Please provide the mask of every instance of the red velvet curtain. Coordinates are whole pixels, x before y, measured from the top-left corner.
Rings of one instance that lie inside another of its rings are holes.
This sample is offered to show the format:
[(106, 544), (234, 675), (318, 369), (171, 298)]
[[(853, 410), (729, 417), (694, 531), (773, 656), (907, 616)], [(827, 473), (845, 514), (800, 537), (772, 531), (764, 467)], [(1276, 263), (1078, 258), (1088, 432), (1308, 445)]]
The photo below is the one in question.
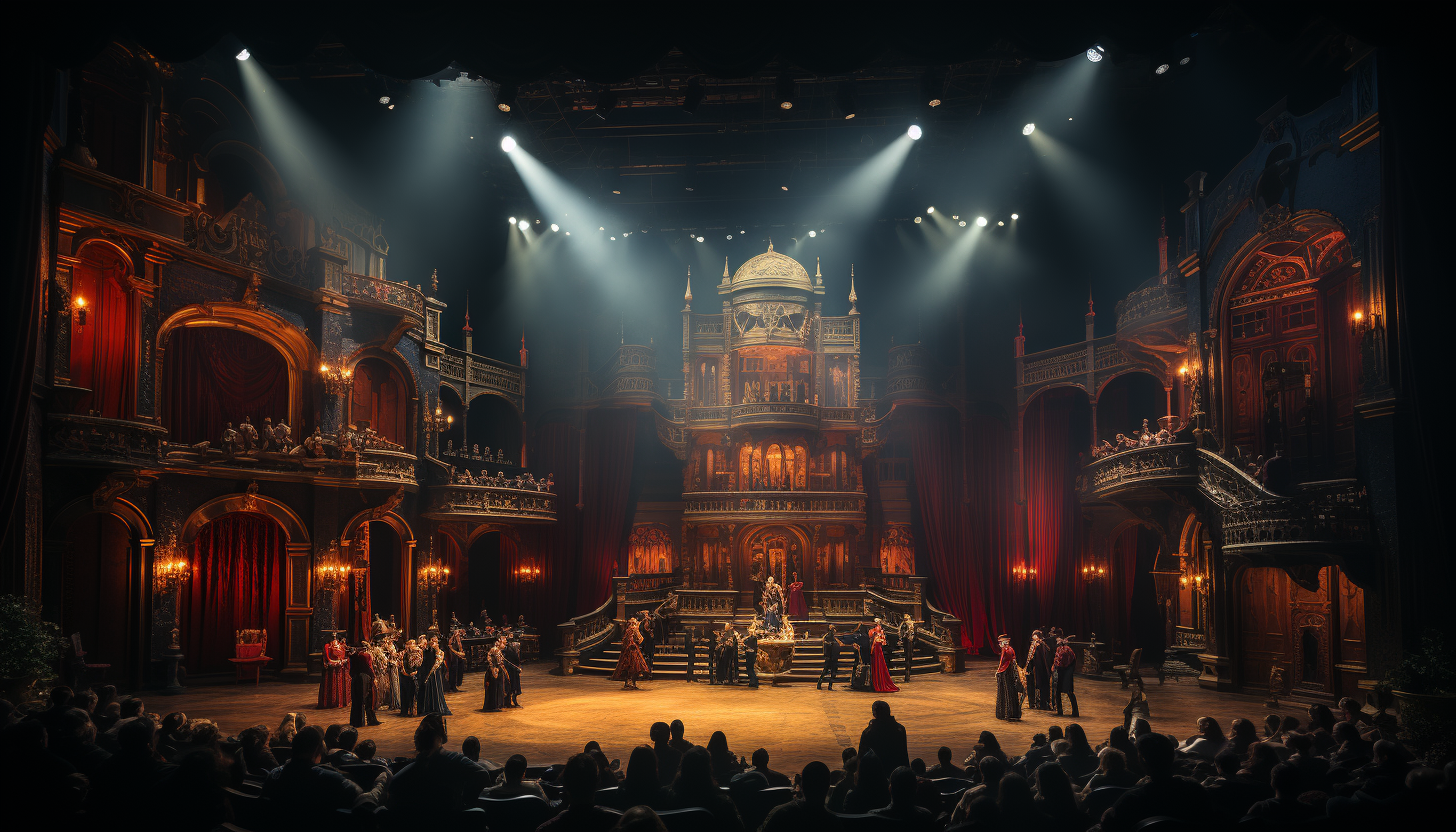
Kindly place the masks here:
[(1075, 483), (1079, 468), (1078, 453), (1089, 445), (1090, 406), (1084, 394), (1074, 389), (1055, 389), (1036, 396), (1023, 415), (1023, 465), (1026, 500), (1026, 550), (1022, 562), (1037, 572), (1026, 593), (1029, 603), (1022, 626), (1035, 627), (1061, 626), (1070, 632), (1084, 620), (1085, 583), (1080, 576), (1080, 545), (1083, 530)]
[(1129, 526), (1113, 539), (1108, 565), (1110, 570), (1108, 603), (1112, 612), (1110, 623), (1113, 628), (1112, 637), (1116, 639), (1116, 649), (1126, 655), (1131, 638), (1131, 612), (1139, 543), (1139, 526), (1135, 524)]
[[(262, 434), (263, 419), (290, 419), (288, 368), (282, 356), (269, 344), (253, 336), (227, 327), (180, 328), (172, 334), (166, 354), (167, 376), (166, 423), (173, 441), (191, 444), (207, 440), (218, 443), (226, 422), (238, 425), (246, 415)], [(294, 437), (304, 435), (303, 425), (291, 425)]]
[(356, 424), (367, 421), (374, 430), (391, 441), (410, 447), (404, 382), (398, 372), (386, 362), (367, 357), (355, 365), (354, 372), (351, 418)]
[(1014, 435), (1007, 422), (997, 413), (971, 413), (967, 443), (970, 447), (968, 466), (970, 532), (981, 571), (984, 596), (979, 602), (985, 613), (970, 645), (979, 650), (994, 650), (996, 635), (1009, 629), (1012, 598), (1009, 578), (1011, 565), (1019, 559), (1022, 523), (1021, 512), (1015, 501), (1014, 466)]
[(585, 445), (585, 470), (583, 479), (582, 546), (575, 610), (576, 615), (593, 609), (606, 598), (611, 589), (611, 578), (619, 567), (624, 546), (631, 507), (629, 495), (638, 415), (635, 410), (594, 410), (588, 415)]
[(238, 512), (222, 516), (201, 527), (190, 552), (191, 578), (183, 588), (179, 615), (185, 665), (190, 673), (227, 672), (232, 666), (228, 659), (234, 656), (236, 629), (266, 629), (268, 633), (268, 656), (282, 656), (284, 633), (284, 570), (287, 536), (277, 523), (264, 515)]
[[(538, 431), (534, 466), (552, 475), (555, 483), (557, 523), (523, 530), (522, 537), (525, 548), (535, 554), (542, 571), (535, 596), (522, 598), (522, 607), (512, 611), (515, 615), (525, 614), (528, 620), (542, 635), (544, 643), (554, 638), (555, 627), (578, 612), (577, 566), (579, 558), (583, 513), (577, 506), (581, 480), (579, 458), (581, 431), (576, 425), (566, 422), (547, 422)], [(594, 586), (590, 592), (582, 593), (586, 610), (593, 608), (606, 599), (604, 591), (592, 601)]]
[(134, 373), (130, 324), (130, 296), (122, 284), (127, 268), (123, 261), (108, 248), (104, 251), (92, 246), (87, 249), (73, 274), (72, 296), (86, 301), (88, 312), (86, 325), (80, 325), (78, 317), (73, 317), (70, 370), (72, 383), (93, 391), (78, 402), (79, 411), (96, 410), (99, 415), (110, 418), (128, 418), (134, 396)]

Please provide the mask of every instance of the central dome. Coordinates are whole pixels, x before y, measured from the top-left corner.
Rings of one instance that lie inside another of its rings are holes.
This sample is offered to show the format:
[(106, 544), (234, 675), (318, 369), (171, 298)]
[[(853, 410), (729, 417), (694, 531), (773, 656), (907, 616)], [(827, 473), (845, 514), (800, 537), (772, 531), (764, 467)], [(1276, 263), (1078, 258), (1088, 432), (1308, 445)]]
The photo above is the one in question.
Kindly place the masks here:
[(812, 280), (803, 266), (791, 257), (775, 251), (770, 242), (768, 251), (752, 258), (743, 264), (731, 278), (730, 290), (765, 287), (776, 287), (800, 289), (812, 292), (815, 288)]

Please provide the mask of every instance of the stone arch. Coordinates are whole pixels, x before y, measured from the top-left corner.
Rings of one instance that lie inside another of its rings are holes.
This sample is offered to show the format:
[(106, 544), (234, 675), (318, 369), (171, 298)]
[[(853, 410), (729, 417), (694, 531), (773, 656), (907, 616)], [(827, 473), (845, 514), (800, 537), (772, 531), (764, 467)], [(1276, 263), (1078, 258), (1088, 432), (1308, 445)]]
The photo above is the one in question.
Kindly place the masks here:
[(242, 512), (263, 514), (277, 522), (283, 529), (291, 546), (305, 546), (311, 542), (306, 525), (294, 511), (277, 500), (254, 493), (236, 493), (215, 498), (194, 509), (181, 526), (177, 535), (178, 545), (183, 548), (190, 547), (196, 538), (198, 531), (209, 522), (230, 513)]

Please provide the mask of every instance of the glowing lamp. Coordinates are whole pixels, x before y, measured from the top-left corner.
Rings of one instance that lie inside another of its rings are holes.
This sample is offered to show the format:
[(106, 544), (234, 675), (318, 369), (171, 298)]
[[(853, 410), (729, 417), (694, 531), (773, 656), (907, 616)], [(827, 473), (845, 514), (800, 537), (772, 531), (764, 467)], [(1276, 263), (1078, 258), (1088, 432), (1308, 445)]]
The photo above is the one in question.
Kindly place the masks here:
[(812, 238), (817, 236), (817, 232), (813, 230), (811, 230), (808, 235)]
[(908, 127), (907, 134), (912, 140), (918, 140), (922, 137), (923, 132), (920, 126), (915, 124), (913, 124)]
[(983, 216), (976, 218), (976, 225), (979, 227), (984, 227), (988, 224), (988, 220)]
[(526, 231), (529, 227), (529, 223), (523, 219), (518, 222), (517, 226), (522, 232)]
[(517, 145), (516, 141), (511, 135), (505, 135), (501, 141), (501, 148), (504, 152), (509, 153), (515, 150)]
[(85, 326), (87, 321), (87, 303), (84, 297), (77, 296), (73, 301), (73, 306), (76, 316), (78, 326)]
[(1086, 56), (1088, 60), (1094, 63), (1099, 62), (1103, 59), (1104, 48), (1099, 45), (1096, 45), (1086, 50)]
[(1022, 130), (1022, 135), (1028, 136), (1034, 133), (1036, 128), (1034, 123), (1027, 123)]
[(241, 62), (246, 61), (250, 58), (250, 53), (247, 48), (243, 48), (240, 52), (235, 55), (236, 59)]

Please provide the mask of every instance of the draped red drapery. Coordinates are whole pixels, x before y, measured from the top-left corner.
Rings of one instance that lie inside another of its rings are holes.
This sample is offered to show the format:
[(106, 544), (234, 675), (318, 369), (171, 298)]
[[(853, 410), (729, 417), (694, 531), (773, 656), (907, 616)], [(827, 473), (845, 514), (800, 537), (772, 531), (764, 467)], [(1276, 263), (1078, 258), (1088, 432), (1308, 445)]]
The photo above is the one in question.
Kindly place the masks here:
[(88, 311), (85, 325), (81, 324), (79, 315), (73, 317), (70, 365), (71, 383), (92, 390), (77, 403), (80, 411), (96, 410), (99, 415), (110, 418), (128, 418), (135, 390), (130, 325), (130, 297), (123, 285), (127, 268), (121, 257), (108, 247), (92, 245), (87, 247), (73, 275), (73, 298), (84, 299)]
[[(191, 444), (207, 440), (218, 444), (226, 422), (236, 426), (247, 416), (261, 433), (264, 418), (285, 419), (290, 418), (288, 367), (282, 356), (269, 344), (251, 335), (232, 329), (216, 327), (178, 328), (170, 338), (165, 361), (167, 368), (165, 423), (170, 430), (172, 440)], [(293, 437), (303, 435), (302, 425), (292, 425)]]
[(574, 613), (579, 614), (597, 607), (611, 590), (611, 578), (619, 567), (630, 517), (630, 490), (638, 413), (628, 410), (599, 410), (588, 414), (585, 445), (585, 469), (582, 484), (581, 558)]
[(1117, 649), (1125, 654), (1131, 639), (1131, 612), (1139, 545), (1139, 525), (1130, 525), (1113, 538), (1108, 565), (1111, 573), (1109, 577), (1109, 601), (1112, 612), (1110, 623), (1113, 627), (1112, 637), (1116, 639)]
[(1061, 626), (1070, 633), (1081, 627), (1085, 617), (1085, 584), (1080, 575), (1082, 524), (1075, 484), (1079, 466), (1078, 453), (1088, 445), (1090, 407), (1084, 394), (1073, 389), (1054, 389), (1036, 396), (1023, 413), (1023, 468), (1026, 502), (1025, 554), (1021, 562), (1036, 570), (1036, 577), (1023, 592), (1028, 604), (1022, 627)]
[(283, 647), (284, 573), (287, 538), (283, 529), (273, 520), (263, 515), (239, 512), (222, 516), (201, 527), (189, 553), (192, 577), (183, 587), (179, 616), (185, 667), (192, 673), (226, 672), (233, 666), (227, 660), (235, 655), (235, 633), (236, 629), (267, 629), (269, 655), (280, 656)]
[(597, 588), (582, 593), (576, 581), (578, 556), (583, 524), (583, 511), (577, 508), (581, 481), (580, 470), (581, 429), (575, 424), (556, 421), (542, 424), (537, 433), (537, 447), (532, 464), (553, 477), (555, 484), (557, 520), (554, 524), (523, 530), (522, 541), (528, 553), (533, 553), (542, 572), (536, 583), (538, 589), (522, 598), (523, 605), (513, 614), (526, 614), (529, 623), (536, 627), (545, 641), (554, 639), (555, 626), (576, 614), (580, 605), (589, 610), (605, 601), (605, 592), (594, 594)]
[(968, 469), (970, 533), (982, 577), (984, 619), (975, 634), (972, 646), (979, 651), (995, 649), (997, 635), (1007, 629), (1010, 623), (1009, 569), (1019, 554), (1021, 535), (1021, 512), (1015, 501), (1013, 432), (1003, 417), (995, 413), (971, 413), (967, 443), (969, 447)]

